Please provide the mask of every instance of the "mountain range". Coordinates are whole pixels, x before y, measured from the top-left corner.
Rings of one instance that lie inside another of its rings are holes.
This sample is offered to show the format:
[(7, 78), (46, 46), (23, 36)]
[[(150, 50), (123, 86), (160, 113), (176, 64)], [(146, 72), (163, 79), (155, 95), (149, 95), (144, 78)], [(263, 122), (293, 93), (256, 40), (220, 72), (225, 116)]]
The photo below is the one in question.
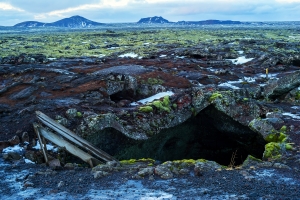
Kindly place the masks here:
[[(35, 21), (27, 21), (16, 24), (14, 27), (57, 27), (78, 28), (86, 28), (98, 26), (105, 25), (104, 23), (100, 23), (89, 20), (83, 17), (76, 15), (78, 16), (73, 16), (69, 18), (65, 18), (55, 22), (51, 23), (46, 23)], [(165, 24), (186, 25), (209, 25), (222, 24), (226, 25), (241, 24), (250, 24), (249, 22), (245, 22), (226, 20), (215, 20), (193, 21), (185, 21), (171, 22), (167, 20), (160, 16), (156, 16), (152, 17), (142, 18), (136, 23), (139, 24)]]
[(35, 21), (27, 21), (16, 24), (14, 27), (59, 27), (78, 28), (83, 28), (96, 26), (103, 25), (105, 24), (101, 23), (100, 23), (89, 20), (83, 17), (76, 15), (78, 16), (73, 16), (69, 18), (65, 18), (52, 23), (46, 23)]

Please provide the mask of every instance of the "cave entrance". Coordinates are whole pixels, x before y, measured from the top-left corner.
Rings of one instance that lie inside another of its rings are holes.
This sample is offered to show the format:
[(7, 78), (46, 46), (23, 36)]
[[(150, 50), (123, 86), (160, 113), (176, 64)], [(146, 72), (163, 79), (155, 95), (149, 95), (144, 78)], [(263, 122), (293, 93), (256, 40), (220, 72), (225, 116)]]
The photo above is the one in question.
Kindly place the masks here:
[(191, 118), (178, 126), (163, 130), (157, 135), (146, 141), (138, 141), (128, 138), (118, 131), (111, 128), (104, 130), (102, 134), (97, 133), (98, 140), (93, 137), (94, 144), (103, 150), (115, 156), (118, 160), (136, 158), (152, 158), (156, 160), (162, 161), (185, 159), (199, 159), (201, 158), (214, 161), (222, 165), (229, 166), (234, 153), (234, 166), (242, 164), (249, 154), (257, 158), (262, 158), (266, 142), (261, 135), (242, 125), (223, 113), (219, 111), (211, 105), (200, 112), (198, 115)]
[(132, 101), (137, 101), (135, 100), (139, 97), (136, 97), (135, 91), (131, 90), (125, 90), (118, 92), (111, 95), (110, 94), (110, 99), (115, 102), (117, 103), (118, 101), (126, 99)]

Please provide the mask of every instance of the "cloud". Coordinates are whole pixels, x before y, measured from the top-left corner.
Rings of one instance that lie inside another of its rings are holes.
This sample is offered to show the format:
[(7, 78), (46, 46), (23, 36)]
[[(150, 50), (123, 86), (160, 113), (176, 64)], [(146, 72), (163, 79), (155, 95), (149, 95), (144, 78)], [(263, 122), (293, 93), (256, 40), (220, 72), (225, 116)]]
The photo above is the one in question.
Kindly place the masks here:
[(24, 12), (24, 10), (13, 6), (11, 4), (7, 3), (0, 2), (0, 10), (9, 11), (13, 11)]
[(88, 11), (90, 11), (106, 9), (114, 9), (121, 8), (127, 6), (130, 1), (128, 0), (103, 0), (98, 3), (92, 4), (85, 4), (74, 7), (69, 7), (64, 9), (54, 10), (50, 12), (39, 14), (35, 15), (35, 19), (43, 19), (48, 17), (46, 16), (52, 16), (65, 17), (67, 13), (68, 14), (73, 13), (84, 11), (90, 10)]
[(231, 20), (250, 21), (267, 21), (296, 20), (300, 19), (300, 12), (297, 10), (300, 6), (300, 0), (211, 0), (157, 0), (88, 0), (84, 1), (80, 0), (53, 0), (49, 1), (35, 0), (4, 0), (8, 3), (0, 3), (0, 19), (2, 24), (8, 23), (7, 19), (14, 21), (20, 20), (19, 22), (26, 20), (36, 20), (46, 22), (51, 22), (74, 15), (80, 15), (92, 20), (106, 23), (111, 22), (133, 22), (138, 21), (142, 17), (161, 16), (171, 21), (192, 20), (218, 19), (223, 20), (227, 19)]
[(276, 0), (277, 2), (284, 3), (300, 3), (300, 0)]

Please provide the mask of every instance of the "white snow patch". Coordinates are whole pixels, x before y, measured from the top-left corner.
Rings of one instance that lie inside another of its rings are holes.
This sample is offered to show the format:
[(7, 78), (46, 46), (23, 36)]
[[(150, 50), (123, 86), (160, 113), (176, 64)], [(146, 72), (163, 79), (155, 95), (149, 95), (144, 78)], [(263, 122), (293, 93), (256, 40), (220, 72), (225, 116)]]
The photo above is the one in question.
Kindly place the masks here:
[(239, 80), (242, 82), (244, 82), (245, 81), (249, 83), (255, 82), (255, 78), (251, 77), (243, 77), (245, 78)]
[(144, 45), (149, 45), (151, 43), (144, 43)]
[(171, 96), (175, 94), (171, 91), (166, 91), (168, 92), (164, 92), (158, 93), (150, 97), (140, 100), (136, 102), (131, 103), (130, 105), (132, 106), (136, 106), (140, 104), (145, 104), (161, 98), (165, 96)]
[(255, 174), (259, 177), (270, 177), (274, 176), (274, 170), (268, 170), (264, 169), (263, 171), (255, 171)]
[[(275, 77), (279, 74), (277, 73), (269, 73), (268, 76), (268, 78), (273, 79), (279, 79)], [(265, 78), (266, 76), (266, 74), (259, 74), (259, 77)]]
[(48, 60), (52, 61), (58, 59), (56, 58), (48, 58)]
[(3, 149), (2, 152), (5, 153), (15, 152), (18, 153), (23, 153), (24, 152), (24, 148), (19, 146), (19, 145), (19, 144), (12, 147), (8, 147)]
[(300, 121), (300, 116), (290, 113), (286, 112), (287, 113), (282, 113), (282, 115), (288, 116), (294, 119), (299, 119)]
[(239, 87), (232, 85), (235, 84), (246, 82), (249, 83), (255, 82), (255, 78), (251, 77), (243, 77), (243, 79), (240, 79), (236, 81), (228, 81), (224, 83), (219, 84), (218, 86), (221, 87), (228, 87), (234, 89), (240, 89)]
[(238, 87), (231, 84), (234, 83), (239, 83), (236, 81), (227, 81), (229, 82), (222, 83), (217, 86), (222, 87), (228, 87), (234, 89), (241, 89)]
[(111, 50), (112, 50), (120, 48), (118, 47), (111, 47), (106, 49)]
[(248, 62), (254, 59), (255, 58), (247, 58), (244, 56), (240, 56), (242, 57), (239, 57), (235, 59), (227, 59), (225, 60), (229, 60), (233, 62), (233, 64), (237, 64), (235, 65), (239, 64), (243, 64)]
[(300, 109), (300, 106), (293, 106), (290, 108), (295, 109)]
[[(48, 151), (50, 151), (57, 152), (58, 150), (58, 148), (53, 146), (52, 144), (46, 144), (46, 147)], [(32, 148), (38, 150), (42, 149), (41, 148), (40, 144), (37, 140), (36, 144), (37, 145), (32, 147)]]
[(241, 50), (236, 52), (240, 53), (238, 54), (243, 54), (245, 52)]
[(36, 164), (34, 162), (28, 159), (24, 158), (25, 163), (30, 164)]
[(168, 56), (166, 55), (161, 55), (158, 57), (162, 58)]
[(123, 54), (117, 57), (125, 58), (123, 57), (129, 57), (134, 58), (138, 57), (138, 55), (132, 52), (130, 53)]
[(267, 84), (258, 84), (262, 87), (266, 85)]
[(176, 58), (184, 59), (186, 57), (184, 56), (176, 56)]

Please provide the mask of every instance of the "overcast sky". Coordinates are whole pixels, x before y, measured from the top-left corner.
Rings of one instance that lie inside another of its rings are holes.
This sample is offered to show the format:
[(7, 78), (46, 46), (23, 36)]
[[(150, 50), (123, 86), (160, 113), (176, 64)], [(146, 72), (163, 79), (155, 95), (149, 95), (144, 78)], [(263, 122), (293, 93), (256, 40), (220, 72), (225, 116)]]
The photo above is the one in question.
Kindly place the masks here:
[(70, 17), (74, 15), (79, 15), (94, 21), (106, 23), (113, 22), (137, 22), (140, 18), (156, 16), (161, 16), (170, 21), (197, 21), (209, 19), (229, 20), (250, 21), (300, 21), (300, 0), (83, 0), (46, 0), (5, 0), (0, 2), (0, 25), (9, 26), (25, 21), (53, 22), (63, 18)]

